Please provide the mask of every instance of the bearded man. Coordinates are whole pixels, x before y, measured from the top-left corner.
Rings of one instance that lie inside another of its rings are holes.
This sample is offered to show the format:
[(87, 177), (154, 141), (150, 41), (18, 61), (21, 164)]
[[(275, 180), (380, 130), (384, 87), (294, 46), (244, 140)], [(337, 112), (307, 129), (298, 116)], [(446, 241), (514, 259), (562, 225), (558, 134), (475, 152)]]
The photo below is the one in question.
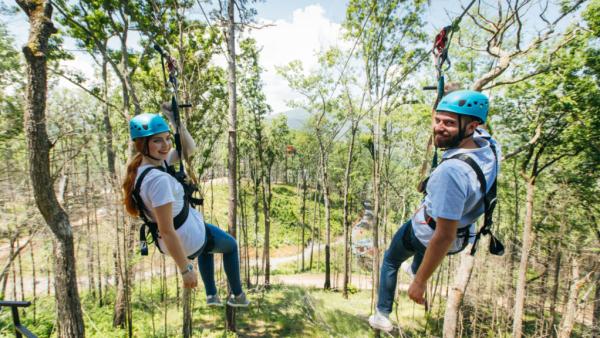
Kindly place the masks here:
[[(475, 236), (475, 222), (485, 211), (484, 198), (491, 185), (482, 187), (481, 181), (495, 182), (499, 167), (500, 147), (480, 125), (485, 124), (489, 108), (489, 100), (484, 94), (474, 91), (460, 90), (452, 92), (441, 99), (437, 107), (433, 127), (435, 146), (445, 150), (440, 165), (435, 168), (425, 183), (424, 192), (425, 196), (416, 212), (395, 234), (385, 255), (382, 263), (376, 311), (368, 320), (373, 328), (385, 331), (392, 331), (393, 325), (389, 318), (392, 309), (396, 287), (398, 270), (402, 268), (412, 279), (408, 292), (409, 298), (419, 304), (425, 304), (424, 296), (427, 282), (446, 255), (461, 252)], [(405, 261), (413, 255), (412, 265)], [(480, 169), (478, 178), (477, 167)]]

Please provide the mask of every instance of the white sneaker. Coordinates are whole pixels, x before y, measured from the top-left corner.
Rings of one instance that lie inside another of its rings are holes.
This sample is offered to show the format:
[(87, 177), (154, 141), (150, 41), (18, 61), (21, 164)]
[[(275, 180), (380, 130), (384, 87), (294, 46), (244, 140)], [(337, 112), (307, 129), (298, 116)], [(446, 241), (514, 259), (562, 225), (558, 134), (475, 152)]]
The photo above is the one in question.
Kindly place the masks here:
[(372, 328), (384, 331), (385, 332), (390, 332), (395, 327), (389, 319), (389, 315), (388, 315), (381, 313), (377, 308), (375, 314), (370, 316), (369, 319), (369, 323)]
[(412, 281), (415, 277), (415, 273), (412, 270), (412, 263), (407, 262), (409, 261), (404, 261), (401, 265), (401, 270), (405, 272), (410, 278)]

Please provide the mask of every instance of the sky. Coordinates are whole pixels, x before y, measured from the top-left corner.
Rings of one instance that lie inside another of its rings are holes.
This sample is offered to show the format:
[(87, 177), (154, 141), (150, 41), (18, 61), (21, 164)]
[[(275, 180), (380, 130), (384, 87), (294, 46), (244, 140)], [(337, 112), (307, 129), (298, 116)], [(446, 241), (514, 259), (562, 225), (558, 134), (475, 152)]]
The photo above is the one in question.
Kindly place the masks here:
[[(341, 24), (345, 16), (346, 0), (319, 1), (315, 0), (273, 0), (258, 3), (254, 5), (257, 11), (257, 23), (269, 25), (265, 28), (252, 30), (249, 34), (257, 40), (258, 46), (262, 48), (259, 61), (265, 71), (263, 75), (264, 89), (268, 102), (274, 113), (283, 112), (290, 109), (288, 102), (300, 97), (287, 86), (286, 81), (276, 73), (276, 67), (285, 65), (294, 60), (302, 60), (305, 69), (311, 69), (317, 65), (317, 52), (336, 46), (349, 49), (353, 43), (341, 39), (342, 30)], [(425, 14), (425, 31), (434, 36), (441, 27), (451, 23), (449, 16), (456, 16), (462, 12), (460, 4), (468, 1), (444, 0), (432, 0)], [(77, 52), (73, 41), (65, 41), (65, 48), (73, 50), (75, 60), (65, 61), (63, 66), (81, 71), (88, 79), (96, 79), (92, 59), (84, 52)], [(23, 45), (27, 38), (28, 25), (24, 14), (19, 11), (9, 16), (5, 15), (0, 17), (15, 39), (17, 46)], [(15, 4), (6, 0), (0, 0), (3, 6)], [(215, 63), (224, 65), (224, 58), (214, 60)], [(69, 84), (64, 81), (59, 84), (68, 88)]]

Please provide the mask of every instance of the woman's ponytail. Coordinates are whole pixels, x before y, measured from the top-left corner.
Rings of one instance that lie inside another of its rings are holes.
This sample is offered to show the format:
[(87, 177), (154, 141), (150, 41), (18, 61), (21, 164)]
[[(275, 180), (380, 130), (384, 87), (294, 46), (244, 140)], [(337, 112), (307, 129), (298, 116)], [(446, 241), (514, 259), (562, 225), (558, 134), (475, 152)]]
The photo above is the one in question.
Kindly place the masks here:
[(137, 175), (138, 168), (139, 168), (143, 159), (143, 155), (138, 151), (133, 157), (127, 166), (126, 175), (122, 187), (124, 195), (124, 200), (123, 202), (128, 213), (133, 216), (139, 216), (139, 210), (137, 209), (137, 205), (133, 198), (133, 192)]

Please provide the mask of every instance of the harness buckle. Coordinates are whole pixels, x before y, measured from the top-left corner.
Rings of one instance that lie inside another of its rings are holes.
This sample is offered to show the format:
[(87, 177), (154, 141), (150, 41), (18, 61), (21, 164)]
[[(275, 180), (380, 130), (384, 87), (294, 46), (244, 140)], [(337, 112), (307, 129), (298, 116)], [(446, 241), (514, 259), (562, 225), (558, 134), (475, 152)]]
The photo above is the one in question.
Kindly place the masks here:
[(147, 243), (144, 239), (143, 241), (140, 241), (140, 252), (142, 256), (148, 256), (148, 248)]

